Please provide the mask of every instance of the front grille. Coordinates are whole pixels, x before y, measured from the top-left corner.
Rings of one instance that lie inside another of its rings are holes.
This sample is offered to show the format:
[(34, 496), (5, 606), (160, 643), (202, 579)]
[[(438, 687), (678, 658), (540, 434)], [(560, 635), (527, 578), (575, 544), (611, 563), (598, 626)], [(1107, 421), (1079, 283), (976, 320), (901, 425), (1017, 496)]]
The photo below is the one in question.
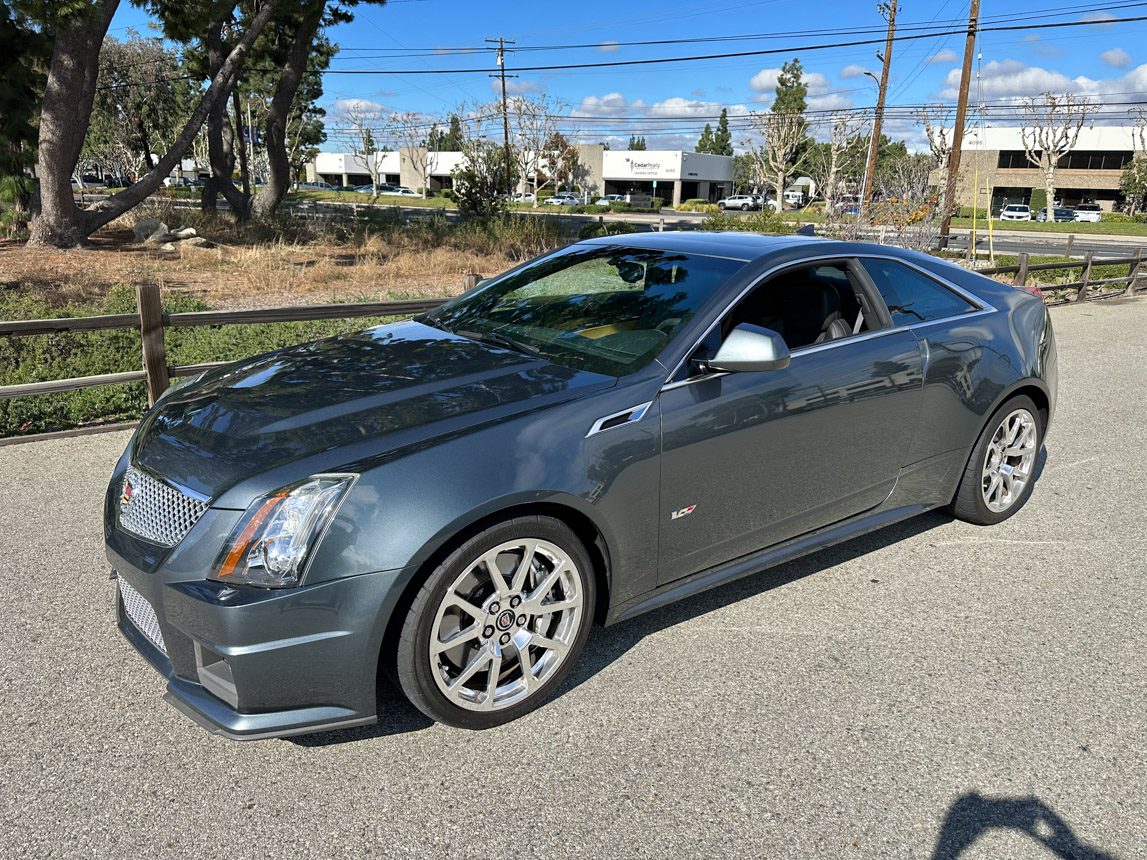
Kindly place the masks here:
[(209, 503), (188, 495), (132, 467), (128, 467), (124, 477), (119, 503), (119, 524), (121, 528), (153, 543), (169, 547), (178, 544), (207, 509)]
[(121, 576), (117, 578), (120, 594), (126, 613), (133, 624), (154, 646), (166, 656), (167, 651), (157, 617), (152, 605)]

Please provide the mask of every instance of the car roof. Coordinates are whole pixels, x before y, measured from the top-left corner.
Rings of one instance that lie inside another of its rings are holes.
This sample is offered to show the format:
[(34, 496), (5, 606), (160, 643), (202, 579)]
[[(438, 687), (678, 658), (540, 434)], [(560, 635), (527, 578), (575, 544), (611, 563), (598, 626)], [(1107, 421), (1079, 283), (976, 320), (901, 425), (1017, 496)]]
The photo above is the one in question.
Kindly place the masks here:
[(748, 261), (785, 249), (822, 241), (810, 236), (773, 236), (756, 233), (735, 231), (721, 232), (697, 231), (669, 231), (640, 234), (624, 234), (600, 237), (583, 241), (584, 245), (614, 245), (632, 248), (673, 251), (727, 257)]

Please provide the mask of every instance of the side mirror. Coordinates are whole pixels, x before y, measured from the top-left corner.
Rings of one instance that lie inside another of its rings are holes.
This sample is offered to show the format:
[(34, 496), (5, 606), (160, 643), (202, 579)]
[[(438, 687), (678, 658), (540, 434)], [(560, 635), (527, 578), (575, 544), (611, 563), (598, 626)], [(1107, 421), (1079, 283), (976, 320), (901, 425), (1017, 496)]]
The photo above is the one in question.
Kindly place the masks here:
[(740, 372), (782, 370), (790, 364), (790, 352), (782, 337), (770, 329), (745, 323), (735, 327), (725, 339), (714, 358), (705, 363), (708, 371)]

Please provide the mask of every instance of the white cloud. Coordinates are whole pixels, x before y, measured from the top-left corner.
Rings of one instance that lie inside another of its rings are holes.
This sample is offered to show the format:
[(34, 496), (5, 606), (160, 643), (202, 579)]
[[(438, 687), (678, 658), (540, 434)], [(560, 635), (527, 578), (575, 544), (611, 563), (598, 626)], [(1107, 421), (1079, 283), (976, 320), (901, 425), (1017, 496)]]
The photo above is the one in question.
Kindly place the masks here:
[(1130, 66), (1131, 58), (1127, 52), (1120, 48), (1113, 48), (1100, 54), (1101, 61), (1106, 65), (1115, 68), (1124, 69)]
[[(993, 61), (984, 66), (982, 77), (983, 92), (986, 99), (1004, 101), (1036, 96), (1046, 92), (1073, 94), (1092, 97), (1093, 101), (1103, 100), (1110, 95), (1112, 101), (1147, 101), (1147, 64), (1143, 64), (1118, 77), (1094, 79), (1083, 76), (1071, 78), (1061, 72), (1028, 65), (1013, 59)], [(961, 70), (953, 69), (947, 75), (941, 97), (953, 101), (957, 96)]]
[(928, 61), (931, 64), (941, 64), (954, 62), (960, 57), (953, 51), (948, 49), (944, 49), (931, 56)]
[(608, 41), (599, 44), (596, 49), (601, 52), (616, 52), (619, 48), (619, 44), (614, 41)]
[(612, 92), (599, 97), (594, 95), (584, 97), (577, 109), (576, 113), (597, 116), (618, 116), (642, 112), (646, 104), (640, 99), (630, 103), (620, 92)]
[(1086, 22), (1092, 23), (1100, 27), (1108, 27), (1113, 26), (1110, 22), (1116, 19), (1116, 16), (1110, 12), (1104, 11), (1099, 11), (1086, 14), (1079, 20)]
[[(518, 95), (540, 93), (545, 91), (545, 86), (543, 82), (535, 80), (529, 80), (514, 78), (508, 78), (506, 82), (506, 90), (508, 95)], [(496, 94), (500, 94), (501, 90), (501, 85), (499, 79), (493, 77), (490, 82), (491, 90)]]
[(843, 79), (857, 78), (866, 75), (870, 70), (863, 66), (856, 64), (851, 64), (845, 66), (840, 73), (840, 77)]
[(748, 109), (743, 105), (737, 105), (725, 106), (718, 102), (677, 97), (674, 97), (655, 103), (649, 107), (648, 115), (660, 117), (706, 117), (719, 115), (723, 107), (727, 107), (730, 116), (740, 116), (747, 115)]
[[(761, 70), (750, 79), (749, 85), (752, 90), (766, 94), (766, 98), (771, 98), (776, 88), (779, 76), (782, 72), (782, 68), (767, 68)], [(821, 95), (827, 92), (830, 88), (828, 79), (822, 74), (818, 72), (805, 72), (802, 77), (810, 96)]]
[(391, 113), (390, 109), (378, 102), (367, 99), (357, 98), (345, 98), (334, 101), (334, 107), (336, 112), (347, 114), (354, 114), (369, 118), (379, 118), (387, 116)]

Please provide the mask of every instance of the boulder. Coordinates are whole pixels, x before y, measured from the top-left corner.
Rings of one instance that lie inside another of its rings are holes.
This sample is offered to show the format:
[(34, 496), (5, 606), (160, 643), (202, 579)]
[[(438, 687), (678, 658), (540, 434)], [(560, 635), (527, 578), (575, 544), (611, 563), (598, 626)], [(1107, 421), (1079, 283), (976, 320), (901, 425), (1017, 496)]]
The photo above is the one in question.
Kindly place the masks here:
[(152, 218), (138, 220), (132, 228), (134, 240), (137, 244), (146, 242), (157, 233), (168, 234), (168, 226), (159, 220)]

